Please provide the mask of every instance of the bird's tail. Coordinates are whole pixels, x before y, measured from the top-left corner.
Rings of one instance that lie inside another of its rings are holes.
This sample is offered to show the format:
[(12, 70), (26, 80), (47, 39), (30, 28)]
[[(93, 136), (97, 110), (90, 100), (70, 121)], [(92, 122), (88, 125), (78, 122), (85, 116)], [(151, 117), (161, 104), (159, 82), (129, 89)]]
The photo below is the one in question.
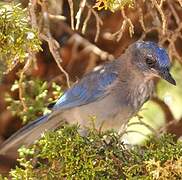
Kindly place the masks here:
[(47, 130), (54, 130), (60, 126), (61, 124), (61, 120), (60, 118), (56, 118), (56, 114), (55, 116), (54, 113), (52, 114), (45, 115), (36, 120), (32, 122), (31, 122), (18, 131), (8, 139), (1, 145), (0, 146), (0, 155), (3, 155), (11, 157), (17, 157), (17, 152), (18, 148), (24, 145), (27, 147), (32, 144), (34, 143), (34, 141), (40, 138), (42, 133), (46, 131)]

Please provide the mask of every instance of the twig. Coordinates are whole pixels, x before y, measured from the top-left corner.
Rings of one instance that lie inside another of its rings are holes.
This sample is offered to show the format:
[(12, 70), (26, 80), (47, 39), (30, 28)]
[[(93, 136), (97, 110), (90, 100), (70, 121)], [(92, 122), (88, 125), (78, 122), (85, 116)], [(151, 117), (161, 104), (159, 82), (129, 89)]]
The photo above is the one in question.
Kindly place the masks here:
[(61, 15), (57, 15), (49, 14), (49, 18), (51, 19), (60, 20), (66, 20), (66, 17)]
[(128, 127), (134, 125), (142, 125), (149, 129), (152, 133), (158, 136), (159, 136), (159, 133), (153, 128), (148, 124), (144, 122), (139, 118), (139, 122), (133, 122), (128, 124)]
[(127, 23), (127, 22), (128, 21), (124, 20), (120, 29), (119, 28), (119, 32), (118, 30), (117, 32), (113, 34), (113, 36), (117, 36), (116, 42), (117, 40), (117, 42), (122, 38), (124, 30), (125, 30)]
[(77, 22), (76, 23), (76, 30), (80, 29), (79, 28), (80, 23), (81, 15), (85, 7), (86, 1), (87, 0), (82, 0), (80, 3), (79, 7), (80, 7), (77, 13), (75, 19), (76, 17)]
[[(35, 56), (35, 54), (31, 52), (28, 53), (30, 57), (29, 56), (23, 68), (20, 72), (19, 83), (19, 96), (20, 102), (21, 102), (23, 107), (23, 111), (27, 111), (28, 107), (26, 105), (23, 95), (24, 88), (23, 87), (23, 83), (24, 73), (28, 70), (31, 65), (33, 60), (34, 60)], [(36, 0), (30, 0), (28, 5), (29, 9), (30, 18), (31, 22), (32, 28), (34, 28), (38, 29), (37, 26), (36, 16), (34, 10), (34, 9), (36, 5)]]
[(29, 0), (29, 2), (28, 7), (30, 16), (31, 22), (32, 27), (38, 29), (37, 21), (36, 17), (35, 10), (34, 11), (36, 4), (36, 0)]
[(62, 29), (71, 36), (69, 40), (68, 39), (68, 43), (71, 43), (75, 41), (79, 44), (83, 46), (84, 48), (83, 52), (84, 51), (87, 52), (92, 52), (99, 56), (101, 59), (102, 60), (113, 60), (114, 58), (115, 57), (111, 54), (101, 49), (94, 44), (93, 44), (83, 37), (76, 33), (72, 31), (72, 30), (66, 23), (62, 22), (60, 22)]
[(74, 31), (75, 28), (74, 27), (74, 10), (73, 1), (72, 0), (68, 0), (69, 5), (70, 9), (71, 21), (71, 27)]
[(144, 19), (142, 11), (142, 9), (138, 4), (139, 17), (139, 21), (141, 25), (141, 26), (143, 29), (145, 33), (146, 29), (144, 23)]
[(121, 37), (122, 38), (124, 30), (125, 30), (127, 24), (129, 24), (129, 30), (130, 36), (131, 38), (134, 33), (134, 28), (133, 23), (132, 23), (130, 18), (127, 17), (123, 8), (121, 10), (122, 15), (124, 19), (122, 23), (121, 27), (118, 31), (111, 35), (113, 36), (117, 36), (117, 37), (116, 41), (120, 41)]
[(73, 34), (70, 39), (69, 41), (71, 42), (73, 41), (77, 41), (79, 43), (84, 45), (84, 47), (85, 47), (83, 51), (92, 52), (99, 56), (102, 60), (109, 59), (109, 60), (113, 60), (114, 58), (114, 56), (113, 55), (108, 53), (108, 52), (102, 50), (93, 44), (91, 43), (90, 42), (79, 35), (77, 34)]
[(161, 16), (162, 22), (162, 30), (163, 36), (166, 32), (166, 28), (167, 22), (164, 14), (162, 10), (162, 7), (164, 0), (161, 0), (159, 5), (156, 0), (151, 0), (154, 5), (158, 11)]
[(28, 58), (27, 61), (24, 66), (20, 73), (19, 84), (19, 96), (20, 102), (21, 102), (23, 107), (23, 111), (27, 111), (28, 110), (28, 106), (27, 108), (23, 95), (23, 88), (24, 90), (23, 86), (23, 82), (22, 84), (23, 80), (24, 74), (29, 68), (32, 63), (33, 58)]
[(92, 14), (90, 9), (88, 9), (88, 12), (86, 17), (83, 23), (82, 32), (82, 34), (86, 34), (85, 33), (87, 26), (89, 20)]
[(44, 21), (44, 28), (45, 34), (40, 34), (40, 37), (48, 43), (50, 51), (52, 54), (57, 64), (60, 69), (64, 74), (65, 75), (68, 87), (70, 87), (69, 75), (68, 74), (62, 67), (61, 64), (62, 61), (59, 50), (60, 49), (60, 45), (59, 44), (52, 36), (50, 30), (50, 26), (48, 13), (47, 6), (47, 2), (48, 1), (44, 0), (41, 5), (42, 6), (42, 10)]
[(176, 23), (176, 24), (180, 24), (180, 19), (172, 3), (168, 1), (168, 5), (171, 10), (172, 13), (175, 19)]
[(103, 24), (103, 21), (102, 20), (94, 9), (87, 3), (86, 2), (86, 6), (87, 6), (90, 11), (91, 9), (92, 14), (95, 16), (96, 22), (96, 33), (94, 41), (97, 42), (98, 40), (98, 39), (100, 32), (100, 26), (104, 25)]
[(137, 133), (145, 137), (147, 137), (147, 135), (139, 131), (133, 130), (127, 130), (127, 132), (126, 130), (124, 134), (133, 133)]

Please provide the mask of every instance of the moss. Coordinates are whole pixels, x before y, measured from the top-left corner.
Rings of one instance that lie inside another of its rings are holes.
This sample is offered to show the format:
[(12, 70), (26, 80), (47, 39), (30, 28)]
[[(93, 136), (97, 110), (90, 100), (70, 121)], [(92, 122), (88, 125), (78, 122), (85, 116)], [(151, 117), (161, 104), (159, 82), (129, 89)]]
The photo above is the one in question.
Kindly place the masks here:
[(20, 156), (19, 160), (20, 166), (10, 171), (11, 179), (64, 179), (62, 178), (71, 179), (156, 179), (180, 179), (182, 171), (181, 165), (182, 163), (182, 142), (174, 142), (174, 137), (171, 135), (164, 135), (157, 139), (152, 137), (142, 146), (136, 146), (131, 149), (127, 149), (120, 140), (120, 136), (113, 132), (100, 133), (94, 130), (89, 130), (89, 133), (87, 137), (82, 137), (78, 132), (78, 126), (67, 126), (54, 132), (48, 132), (32, 147), (28, 149), (23, 147), (19, 150)]

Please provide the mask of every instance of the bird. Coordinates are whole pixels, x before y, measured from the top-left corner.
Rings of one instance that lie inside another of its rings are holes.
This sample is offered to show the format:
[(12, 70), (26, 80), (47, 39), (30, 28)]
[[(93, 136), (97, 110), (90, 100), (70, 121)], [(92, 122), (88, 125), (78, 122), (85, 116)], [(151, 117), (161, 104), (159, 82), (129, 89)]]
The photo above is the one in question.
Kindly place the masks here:
[(159, 46), (157, 43), (149, 41), (140, 41), (135, 42), (129, 46), (121, 56), (110, 62), (107, 62), (96, 68), (94, 70), (87, 74), (63, 94), (52, 107), (52, 113), (45, 115), (23, 127), (3, 143), (0, 147), (0, 155), (5, 155), (12, 156), (16, 153), (18, 148), (22, 145), (28, 146), (34, 143), (34, 141), (40, 138), (42, 133), (43, 133), (47, 130), (55, 130), (64, 122), (71, 124), (78, 124), (82, 132), (94, 125), (91, 118), (95, 116), (95, 128), (99, 130), (100, 128), (104, 131), (113, 129), (117, 132), (125, 128), (129, 120), (134, 116), (135, 116), (145, 102), (152, 96), (154, 89), (154, 78), (161, 78), (176, 86), (176, 82), (170, 73), (170, 67), (171, 65), (169, 56), (165, 48)]

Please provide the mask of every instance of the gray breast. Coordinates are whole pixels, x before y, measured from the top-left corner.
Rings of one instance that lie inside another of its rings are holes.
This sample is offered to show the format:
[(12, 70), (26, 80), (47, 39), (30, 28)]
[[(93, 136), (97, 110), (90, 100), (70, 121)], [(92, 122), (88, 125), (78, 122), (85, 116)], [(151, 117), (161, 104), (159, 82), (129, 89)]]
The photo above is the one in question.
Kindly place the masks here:
[(124, 104), (118, 101), (115, 96), (108, 95), (107, 97), (95, 102), (68, 110), (63, 113), (64, 119), (68, 122), (72, 124), (77, 124), (77, 123), (82, 127), (92, 127), (94, 122), (94, 124), (96, 129), (100, 129), (102, 126), (102, 130), (112, 129), (119, 130), (124, 121), (127, 121), (128, 119), (131, 115), (131, 111), (130, 106), (126, 106), (125, 102)]
[(117, 89), (117, 92), (113, 91), (111, 94), (104, 98), (95, 102), (67, 110), (64, 111), (62, 116), (68, 123), (73, 124), (79, 124), (82, 128), (89, 127), (93, 127), (93, 123), (96, 129), (100, 129), (102, 126), (102, 130), (106, 130), (111, 129), (119, 130), (121, 126), (126, 124), (131, 117), (136, 114), (146, 100), (148, 99), (152, 92), (153, 88), (153, 84), (154, 83), (150, 82), (148, 83), (144, 83), (137, 86), (132, 90), (131, 94), (129, 90), (124, 90), (124, 86)]
[(136, 110), (134, 111), (138, 111), (141, 107), (151, 96), (153, 92), (154, 86), (153, 81), (151, 80), (146, 82), (141, 83), (137, 86), (135, 86), (129, 98), (132, 100), (130, 100), (133, 104), (133, 108)]

